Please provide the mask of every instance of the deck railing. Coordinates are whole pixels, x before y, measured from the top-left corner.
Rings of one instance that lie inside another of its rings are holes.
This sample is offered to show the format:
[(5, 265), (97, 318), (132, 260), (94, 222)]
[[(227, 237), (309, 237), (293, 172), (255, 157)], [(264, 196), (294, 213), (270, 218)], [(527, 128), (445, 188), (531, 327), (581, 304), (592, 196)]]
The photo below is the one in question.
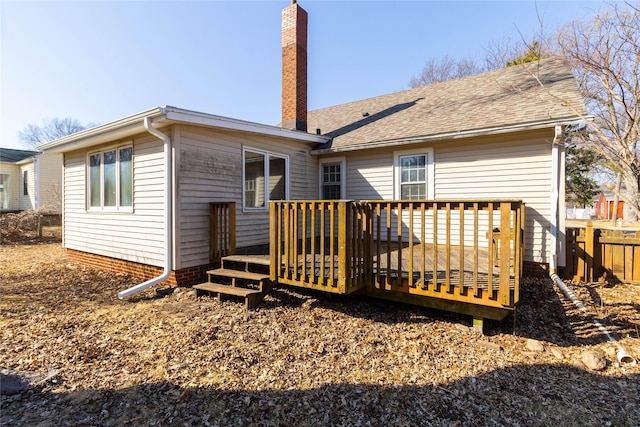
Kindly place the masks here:
[(235, 202), (210, 202), (209, 206), (210, 243), (209, 256), (210, 263), (219, 263), (222, 257), (234, 254), (236, 249), (236, 209)]
[(366, 220), (368, 216), (368, 205), (346, 201), (279, 201), (270, 203), (270, 232), (271, 280), (337, 293), (350, 293), (365, 286), (365, 278), (371, 274), (371, 267), (367, 260), (367, 237)]
[(348, 293), (365, 288), (375, 292), (392, 292), (441, 298), (498, 307), (513, 307), (518, 300), (523, 252), (524, 205), (520, 200), (488, 201), (287, 201), (271, 202), (270, 210), (271, 234), (270, 239), (271, 279), (278, 282), (339, 293)]
[(378, 290), (395, 291), (419, 295), (493, 306), (513, 307), (518, 300), (523, 254), (524, 204), (520, 201), (507, 200), (493, 201), (479, 201), (373, 201), (367, 202), (371, 208), (371, 240), (374, 270), (373, 286)]

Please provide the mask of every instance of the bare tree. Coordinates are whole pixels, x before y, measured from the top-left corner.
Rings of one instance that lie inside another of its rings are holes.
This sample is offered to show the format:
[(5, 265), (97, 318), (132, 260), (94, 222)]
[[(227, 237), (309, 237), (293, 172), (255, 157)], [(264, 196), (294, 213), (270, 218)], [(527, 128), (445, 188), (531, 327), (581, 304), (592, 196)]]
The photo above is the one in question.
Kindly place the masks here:
[(56, 118), (45, 120), (42, 125), (28, 124), (23, 130), (18, 133), (18, 137), (21, 143), (27, 148), (34, 149), (39, 145), (70, 134), (86, 129), (86, 127), (80, 124), (78, 120), (66, 117), (62, 119)]
[(471, 55), (461, 58), (454, 58), (447, 55), (441, 58), (432, 58), (428, 59), (420, 73), (410, 79), (409, 86), (412, 88), (469, 76), (505, 67), (548, 57), (551, 55), (546, 47), (547, 42), (540, 42), (536, 39), (529, 43), (523, 40), (515, 41), (508, 38), (503, 39), (491, 41), (484, 50), (485, 55), (483, 61)]
[(542, 32), (529, 42), (524, 39), (516, 40), (506, 37), (490, 41), (484, 49), (484, 67), (487, 71), (492, 70), (496, 70), (507, 66), (515, 61), (521, 60), (521, 64), (528, 55), (534, 56), (537, 58), (546, 58), (550, 56), (549, 49), (545, 48), (548, 44)]
[(557, 41), (560, 53), (568, 59), (575, 71), (580, 89), (593, 119), (586, 121), (590, 131), (582, 134), (581, 146), (592, 149), (605, 160), (608, 168), (620, 175), (627, 191), (617, 195), (625, 202), (625, 217), (630, 214), (640, 215), (640, 69), (640, 9), (630, 4), (616, 4), (605, 10), (597, 13), (587, 21), (575, 20), (559, 31)]
[(431, 58), (427, 60), (422, 70), (418, 75), (411, 78), (408, 85), (413, 88), (440, 82), (470, 76), (487, 70), (474, 58), (470, 56), (464, 58), (456, 59), (446, 55), (439, 59), (435, 58)]

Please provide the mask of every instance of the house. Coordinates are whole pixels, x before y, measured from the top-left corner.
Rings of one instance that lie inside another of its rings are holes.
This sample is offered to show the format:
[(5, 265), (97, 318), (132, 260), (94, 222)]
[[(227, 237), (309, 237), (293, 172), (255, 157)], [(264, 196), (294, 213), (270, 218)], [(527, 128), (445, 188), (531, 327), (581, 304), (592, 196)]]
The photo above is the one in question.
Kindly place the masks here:
[[(64, 153), (63, 244), (71, 258), (115, 271), (126, 271), (150, 280), (157, 275), (175, 285), (195, 283), (211, 267), (209, 203), (229, 202), (235, 222), (234, 246), (243, 248), (272, 243), (270, 220), (287, 216), (276, 213), (270, 218), (270, 202), (286, 200), (344, 199), (355, 200), (459, 200), (455, 206), (446, 205), (447, 231), (442, 225), (430, 243), (438, 245), (441, 235), (455, 235), (461, 248), (470, 240), (476, 251), (498, 241), (506, 258), (521, 248), (519, 239), (523, 233), (524, 264), (556, 269), (563, 258), (564, 178), (563, 130), (587, 114), (570, 69), (562, 60), (551, 59), (313, 111), (306, 111), (306, 12), (295, 2), (283, 11), (283, 117), (280, 126), (265, 125), (168, 106), (154, 108), (56, 140), (39, 147), (46, 153)], [(502, 208), (501, 236), (496, 241), (492, 211), (497, 205), (488, 199), (516, 201), (513, 206), (526, 206), (522, 234), (517, 223), (524, 218)], [(388, 223), (397, 225), (398, 235), (387, 239), (412, 245), (415, 238), (400, 234), (413, 214), (399, 214), (394, 206), (394, 219), (389, 212)], [(490, 225), (474, 238), (465, 230), (469, 221), (477, 230), (480, 223)], [(449, 219), (464, 216), (467, 225), (449, 229)], [(470, 214), (463, 213), (465, 201), (473, 201)], [(291, 228), (295, 234), (304, 221)], [(509, 276), (509, 262), (502, 262)], [(315, 238), (302, 234), (301, 241)], [(522, 262), (518, 254), (512, 264)]]
[(45, 155), (35, 151), (0, 148), (0, 211), (43, 210), (50, 214), (61, 214), (62, 174), (62, 154), (49, 154)]
[[(595, 208), (596, 216), (598, 219), (611, 220), (615, 217), (617, 219), (631, 221), (636, 220), (636, 216), (633, 212), (629, 213), (625, 213), (625, 204), (624, 200), (619, 199), (617, 206), (617, 214), (615, 210), (615, 193), (605, 186), (602, 186), (600, 194), (594, 204)], [(622, 194), (625, 195), (625, 191), (623, 187)]]

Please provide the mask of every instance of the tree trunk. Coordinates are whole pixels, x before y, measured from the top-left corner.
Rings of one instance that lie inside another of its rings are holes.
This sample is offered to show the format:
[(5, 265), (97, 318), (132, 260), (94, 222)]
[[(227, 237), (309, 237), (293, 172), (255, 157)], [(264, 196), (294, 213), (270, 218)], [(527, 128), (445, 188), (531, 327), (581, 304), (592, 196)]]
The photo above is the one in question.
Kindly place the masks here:
[(624, 208), (623, 210), (624, 222), (637, 222), (640, 218), (640, 190), (638, 180), (626, 175), (624, 181), (626, 190)]

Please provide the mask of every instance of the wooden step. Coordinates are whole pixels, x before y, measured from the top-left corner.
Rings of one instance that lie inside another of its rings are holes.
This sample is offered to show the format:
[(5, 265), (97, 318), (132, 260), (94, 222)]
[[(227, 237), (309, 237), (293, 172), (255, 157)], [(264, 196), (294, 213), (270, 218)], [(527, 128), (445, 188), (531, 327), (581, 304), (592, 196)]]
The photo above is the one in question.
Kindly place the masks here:
[(219, 284), (210, 282), (199, 284), (192, 287), (197, 290), (197, 294), (199, 295), (203, 292), (210, 292), (216, 294), (221, 302), (224, 300), (226, 296), (235, 296), (244, 298), (245, 302), (245, 308), (248, 310), (252, 309), (264, 299), (266, 293), (258, 290)]
[(232, 278), (250, 280), (259, 282), (268, 279), (269, 275), (243, 271), (221, 268), (213, 270), (207, 271), (207, 274)]
[(232, 295), (237, 296), (244, 297), (255, 294), (260, 294), (261, 292), (255, 289), (251, 289), (226, 285), (209, 282), (199, 284), (192, 287), (200, 291), (205, 291), (215, 293), (221, 293), (227, 295)]
[(268, 256), (242, 255), (231, 255), (233, 256), (223, 257), (221, 261), (221, 268), (247, 271), (262, 274), (269, 274), (270, 270), (270, 262)]
[(244, 263), (250, 263), (258, 265), (269, 266), (270, 264), (270, 260), (267, 256), (238, 255), (233, 255), (229, 256), (223, 257), (223, 261), (226, 260), (233, 262)]

